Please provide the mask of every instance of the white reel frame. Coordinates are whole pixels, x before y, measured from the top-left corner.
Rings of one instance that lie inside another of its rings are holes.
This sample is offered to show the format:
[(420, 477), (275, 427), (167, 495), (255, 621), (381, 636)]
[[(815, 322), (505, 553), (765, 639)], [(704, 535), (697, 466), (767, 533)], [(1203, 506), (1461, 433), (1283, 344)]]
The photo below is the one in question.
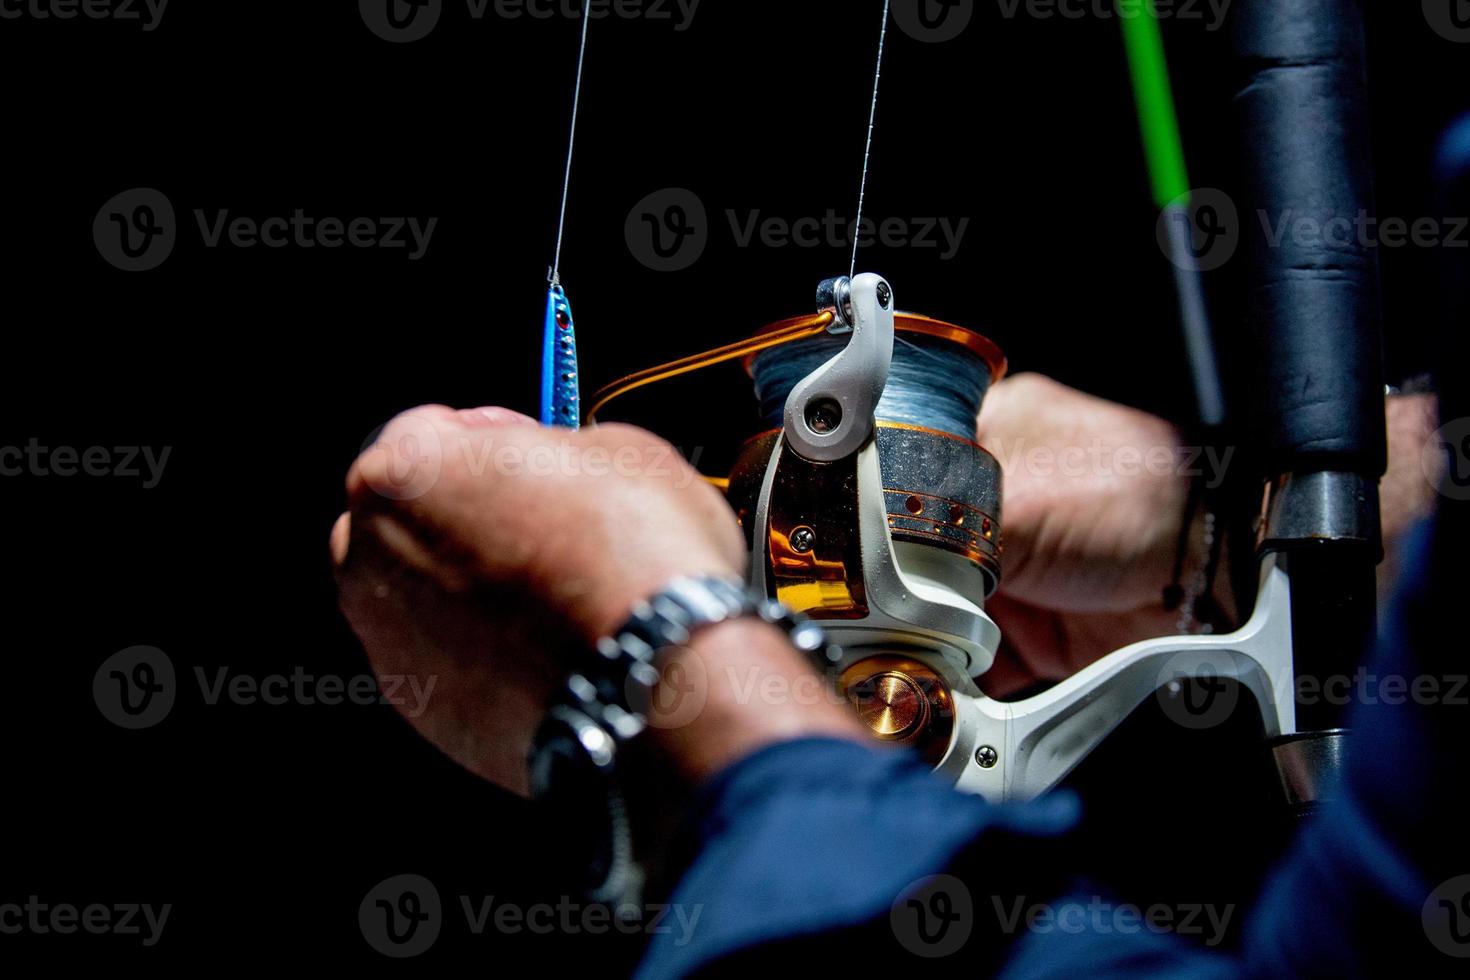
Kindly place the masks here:
[[(942, 678), (952, 693), (955, 717), (950, 742), (935, 770), (954, 780), (957, 788), (996, 801), (1031, 799), (1055, 787), (1143, 702), (1158, 693), (1180, 723), (1201, 728), (1221, 720), (1211, 708), (1198, 715), (1183, 703), (1182, 681), (1229, 678), (1251, 693), (1260, 706), (1265, 739), (1296, 733), (1289, 580), (1274, 554), (1262, 560), (1258, 599), (1251, 619), (1235, 633), (1218, 636), (1175, 636), (1143, 641), (1115, 651), (1040, 695), (1010, 703), (984, 696), (974, 681), (991, 667), (1001, 635), (970, 582), (948, 582), (927, 563), (915, 561), (914, 545), (895, 545), (888, 523), (872, 415), (886, 383), (894, 342), (894, 306), (892, 288), (879, 276), (865, 273), (845, 285), (838, 329), (852, 329), (847, 348), (800, 383), (788, 398), (784, 430), (776, 441), (756, 509), (752, 585), (769, 594), (767, 543), (775, 462), (784, 451), (825, 463), (857, 453), (859, 535), (869, 611), (863, 618), (826, 621), (827, 631), (844, 652), (836, 672), (871, 657), (894, 653), (921, 660)], [(838, 425), (815, 432), (808, 424), (810, 407), (819, 402), (843, 407)]]

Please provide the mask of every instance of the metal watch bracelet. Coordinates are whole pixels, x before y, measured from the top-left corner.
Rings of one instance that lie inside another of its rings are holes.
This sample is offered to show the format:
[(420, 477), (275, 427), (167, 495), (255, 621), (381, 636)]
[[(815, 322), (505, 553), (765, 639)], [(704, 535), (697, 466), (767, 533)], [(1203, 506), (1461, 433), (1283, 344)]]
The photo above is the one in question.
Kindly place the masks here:
[(839, 654), (829, 644), (823, 627), (793, 612), (779, 602), (754, 594), (739, 579), (712, 577), (676, 579), (654, 597), (635, 605), (627, 622), (613, 635), (602, 638), (575, 666), (553, 704), (534, 744), (531, 759), (531, 786), (537, 797), (549, 796), (560, 762), (576, 756), (583, 767), (611, 777), (617, 748), (646, 730), (655, 689), (661, 680), (657, 662), (664, 651), (689, 645), (695, 633), (709, 627), (744, 618), (755, 618), (781, 629), (796, 648), (814, 659), (822, 670), (836, 663)]

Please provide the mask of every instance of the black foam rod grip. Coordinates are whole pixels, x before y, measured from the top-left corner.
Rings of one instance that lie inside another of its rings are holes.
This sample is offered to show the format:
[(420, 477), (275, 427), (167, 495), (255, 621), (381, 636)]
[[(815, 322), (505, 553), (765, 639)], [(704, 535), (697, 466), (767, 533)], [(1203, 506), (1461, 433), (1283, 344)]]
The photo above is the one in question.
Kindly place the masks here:
[(1372, 235), (1360, 231), (1374, 212), (1361, 0), (1249, 0), (1231, 9), (1234, 50), (1238, 75), (1234, 98), (1244, 165), (1241, 218), (1250, 263), (1247, 314), (1255, 345), (1257, 421), (1273, 473), (1334, 469), (1378, 477), (1387, 467), (1379, 269)]

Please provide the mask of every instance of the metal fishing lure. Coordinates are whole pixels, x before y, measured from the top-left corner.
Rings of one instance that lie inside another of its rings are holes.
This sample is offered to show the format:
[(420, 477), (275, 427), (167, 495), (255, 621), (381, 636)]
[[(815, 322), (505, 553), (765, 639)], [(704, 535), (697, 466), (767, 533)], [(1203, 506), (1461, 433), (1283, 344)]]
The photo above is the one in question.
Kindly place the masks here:
[(542, 424), (574, 429), (581, 427), (580, 387), (575, 329), (569, 302), (560, 282), (559, 265), (565, 229), (567, 206), (591, 6), (589, 2), (584, 9), (569, 140), (554, 261), (550, 271), (550, 282), (544, 320), (540, 417)]
[(580, 426), (580, 388), (575, 330), (569, 303), (560, 284), (553, 284), (548, 293), (545, 317), (541, 398), (541, 420), (543, 424), (576, 429)]

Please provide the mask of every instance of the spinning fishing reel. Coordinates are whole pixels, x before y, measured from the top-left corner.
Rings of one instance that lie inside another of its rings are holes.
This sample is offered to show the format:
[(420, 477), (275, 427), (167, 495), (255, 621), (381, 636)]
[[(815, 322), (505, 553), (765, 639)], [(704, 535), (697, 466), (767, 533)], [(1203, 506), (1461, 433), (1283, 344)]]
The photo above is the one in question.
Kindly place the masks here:
[[(724, 362), (744, 358), (773, 429), (747, 443), (727, 486), (753, 554), (751, 579), (769, 595), (825, 623), (844, 651), (834, 681), (880, 739), (912, 745), (961, 787), (998, 800), (1030, 797), (1053, 787), (1144, 699), (1194, 678), (1237, 681), (1257, 699), (1288, 801), (1310, 805), (1342, 758), (1338, 708), (1301, 704), (1306, 733), (1297, 732), (1296, 678), (1325, 675), (1359, 654), (1374, 631), (1375, 569), (1381, 555), (1377, 485), (1387, 463), (1376, 255), (1366, 245), (1314, 242), (1267, 243), (1253, 234), (1247, 271), (1259, 444), (1268, 484), (1257, 544), (1259, 579), (1254, 611), (1245, 626), (1229, 636), (1180, 636), (1142, 642), (1114, 652), (1040, 695), (1011, 703), (987, 698), (975, 683), (992, 665), (1001, 634), (983, 608), (1001, 577), (1001, 473), (997, 460), (975, 442), (977, 412), (989, 385), (1005, 372), (1004, 358), (989, 340), (960, 327), (895, 311), (892, 287), (876, 274), (830, 280), (819, 287), (818, 313), (775, 324), (754, 338), (632, 375), (594, 395), (587, 419), (628, 391)], [(1351, 3), (1251, 4), (1234, 30), (1243, 152), (1251, 175), (1241, 201), (1262, 214), (1311, 214), (1322, 221), (1373, 212), (1360, 13)], [(1214, 352), (1187, 173), (1156, 20), (1148, 16), (1123, 20), (1141, 117), (1165, 253), (1171, 260), (1197, 402), (1195, 423), (1212, 439), (1232, 425)], [(542, 419), (576, 427), (580, 395), (573, 323), (558, 271), (568, 194), (566, 182), (544, 327)], [(886, 4), (857, 212), (861, 219), (889, 11)]]
[[(848, 338), (845, 348), (800, 380), (785, 398), (782, 427), (748, 442), (731, 476), (729, 498), (746, 532), (752, 555), (751, 583), (790, 607), (822, 621), (843, 653), (834, 680), (878, 738), (912, 746), (958, 777), (977, 748), (973, 726), (961, 723), (966, 699), (979, 695), (971, 680), (990, 668), (1000, 641), (1000, 630), (983, 609), (1000, 580), (1001, 469), (996, 459), (973, 441), (953, 433), (883, 418), (882, 403), (893, 360), (897, 321), (892, 290), (881, 277), (870, 274), (822, 283), (817, 302), (834, 317), (829, 333)], [(944, 330), (951, 340), (982, 355), (983, 387), (1005, 370), (999, 351), (976, 334), (904, 315), (905, 331)]]
[[(1289, 581), (1273, 556), (1263, 560), (1256, 611), (1244, 628), (1229, 636), (1180, 636), (1148, 641), (1118, 650), (1041, 695), (1009, 703), (986, 696), (975, 683), (993, 664), (1002, 632), (984, 610), (1002, 575), (1002, 472), (998, 460), (973, 440), (980, 401), (1006, 368), (1004, 357), (991, 341), (962, 327), (896, 311), (894, 292), (882, 276), (868, 274), (821, 283), (817, 315), (775, 324), (750, 341), (638, 374), (599, 393), (593, 413), (627, 390), (741, 356), (776, 427), (746, 442), (730, 477), (727, 495), (747, 535), (753, 587), (823, 623), (841, 654), (829, 677), (878, 740), (911, 747), (960, 788), (995, 800), (1031, 798), (1055, 786), (1146, 698), (1194, 679), (1237, 680), (1260, 702), (1268, 739), (1296, 732)], [(946, 412), (942, 400), (915, 408), (915, 379), (965, 391)], [(1298, 793), (1310, 797), (1313, 773), (1298, 777)]]

